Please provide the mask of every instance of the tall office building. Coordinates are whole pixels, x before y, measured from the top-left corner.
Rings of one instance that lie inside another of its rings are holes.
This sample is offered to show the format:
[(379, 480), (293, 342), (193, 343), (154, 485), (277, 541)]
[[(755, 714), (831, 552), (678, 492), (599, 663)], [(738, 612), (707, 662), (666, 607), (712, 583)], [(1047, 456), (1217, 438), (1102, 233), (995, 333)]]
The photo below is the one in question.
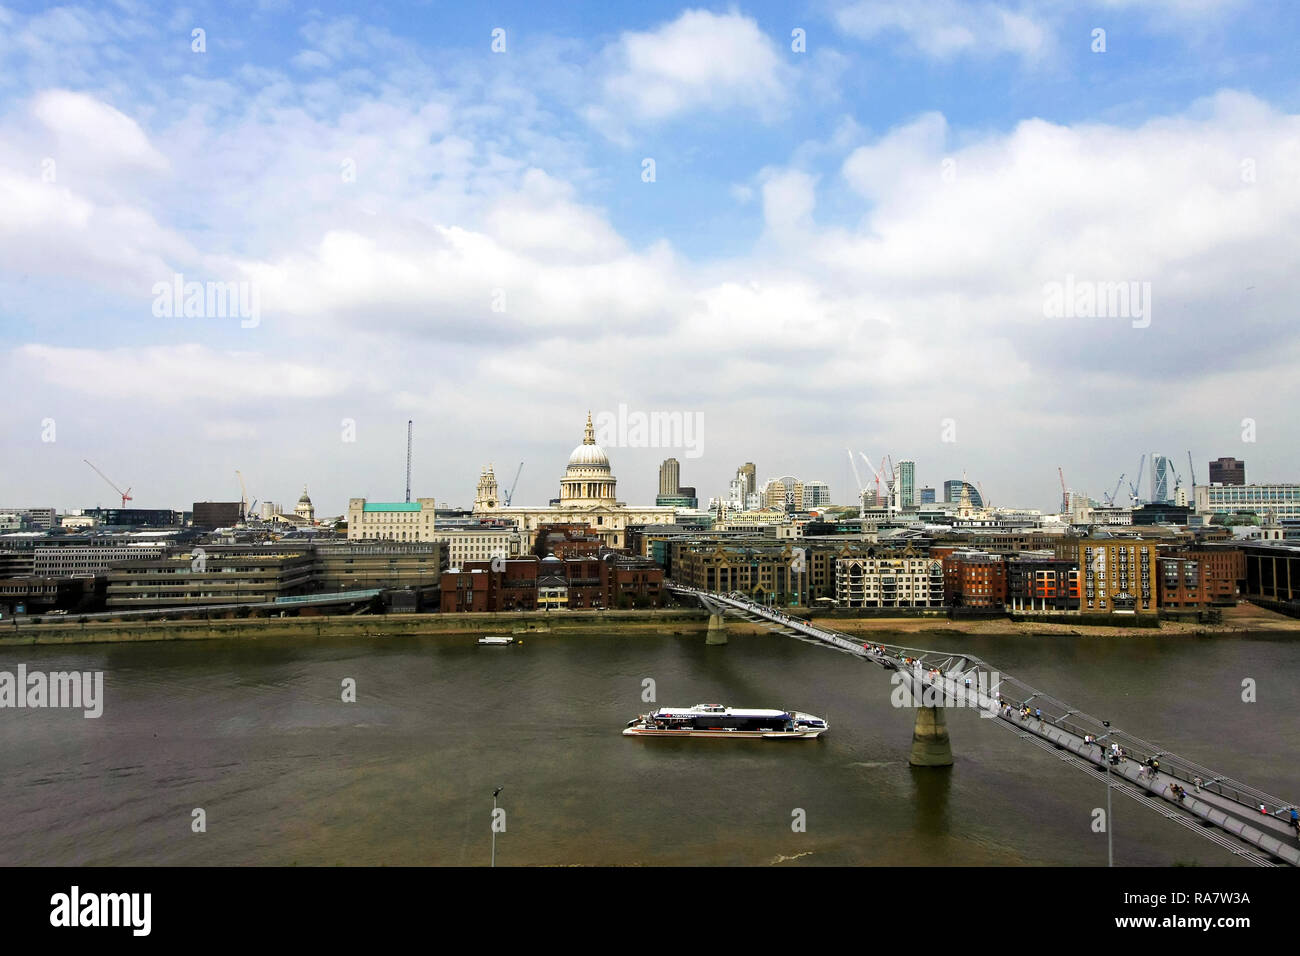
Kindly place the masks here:
[(1151, 454), (1151, 503), (1168, 504), (1173, 503), (1170, 478), (1171, 469), (1169, 460), (1166, 456)]
[(944, 502), (953, 503), (960, 503), (962, 492), (964, 486), (968, 494), (972, 507), (978, 509), (983, 508), (982, 497), (976, 487), (968, 482), (957, 479), (944, 481)]
[(750, 494), (757, 492), (756, 473), (756, 467), (754, 463), (750, 462), (745, 462), (738, 470), (738, 476), (743, 477), (744, 481), (743, 493), (746, 497)]
[(936, 503), (936, 489), (932, 487), (922, 487), (920, 494), (920, 504), (932, 504)]
[(813, 480), (803, 482), (803, 504), (805, 509), (825, 507), (831, 505), (831, 498), (829, 486), (826, 482)]
[(801, 511), (805, 510), (804, 489), (804, 482), (794, 476), (789, 475), (769, 480), (764, 487), (764, 502), (766, 507), (783, 509), (788, 512)]
[(1209, 462), (1209, 483), (1214, 484), (1242, 486), (1246, 484), (1245, 473), (1245, 462), (1231, 457), (1221, 457), (1214, 461)]
[(659, 495), (675, 495), (679, 493), (680, 487), (680, 465), (677, 459), (670, 458), (663, 461), (659, 470)]
[(894, 476), (894, 510), (904, 510), (914, 508), (916, 504), (915, 491), (915, 462), (910, 460), (904, 460), (897, 463)]

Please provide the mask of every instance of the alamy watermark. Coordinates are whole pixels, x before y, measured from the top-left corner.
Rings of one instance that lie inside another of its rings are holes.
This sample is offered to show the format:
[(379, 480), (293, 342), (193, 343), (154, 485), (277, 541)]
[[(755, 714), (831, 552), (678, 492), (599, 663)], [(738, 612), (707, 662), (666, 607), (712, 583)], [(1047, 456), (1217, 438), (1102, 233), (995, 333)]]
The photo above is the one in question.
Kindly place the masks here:
[(58, 928), (97, 927), (130, 928), (135, 937), (149, 936), (151, 930), (151, 893), (145, 892), (102, 893), (84, 892), (76, 885), (72, 885), (68, 893), (56, 893), (50, 899), (51, 911), (49, 919), (51, 926)]
[(595, 438), (597, 443), (607, 447), (683, 449), (686, 458), (700, 458), (703, 453), (704, 416), (702, 412), (630, 411), (625, 403), (620, 403), (616, 412), (604, 411), (597, 413), (594, 420)]
[[(973, 677), (961, 674), (957, 677), (910, 669), (908, 675), (896, 670), (891, 675), (891, 682), (894, 686), (890, 699), (893, 707), (900, 708), (939, 707), (980, 709), (982, 717), (997, 717), (1000, 709), (995, 689), (1002, 683), (999, 672), (977, 671)], [(914, 687), (919, 680), (922, 684), (918, 692)]]
[(256, 328), (260, 323), (260, 293), (257, 284), (246, 281), (220, 282), (185, 281), (183, 274), (175, 273), (170, 281), (158, 281), (151, 289), (153, 297), (152, 314), (158, 318), (241, 318), (241, 328)]
[(85, 718), (99, 718), (103, 712), (103, 672), (58, 672), (28, 671), (26, 664), (19, 664), (16, 672), (0, 671), (0, 708), (31, 709), (57, 708), (64, 709), (83, 709)]
[(1150, 281), (1101, 281), (1077, 280), (1073, 274), (1067, 274), (1064, 281), (1048, 281), (1043, 288), (1043, 313), (1046, 318), (1131, 318), (1133, 328), (1145, 328), (1150, 325), (1152, 316), (1152, 295)]

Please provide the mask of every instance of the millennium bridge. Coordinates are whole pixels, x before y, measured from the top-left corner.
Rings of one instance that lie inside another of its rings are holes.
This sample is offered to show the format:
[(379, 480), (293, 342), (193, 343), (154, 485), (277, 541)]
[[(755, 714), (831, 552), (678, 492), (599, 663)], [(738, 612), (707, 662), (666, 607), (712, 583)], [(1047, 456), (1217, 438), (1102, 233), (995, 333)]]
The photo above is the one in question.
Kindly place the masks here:
[(1297, 805), (1230, 778), (1082, 712), (968, 654), (868, 642), (757, 603), (738, 593), (720, 594), (669, 583), (667, 588), (680, 597), (698, 600), (710, 614), (707, 644), (727, 644), (725, 614), (733, 614), (791, 637), (834, 648), (891, 672), (891, 680), (906, 705), (917, 709), (909, 763), (923, 767), (952, 766), (953, 760), (945, 710), (965, 707), (1096, 779), (1117, 791), (1254, 864), (1300, 866), (1300, 839), (1289, 818)]

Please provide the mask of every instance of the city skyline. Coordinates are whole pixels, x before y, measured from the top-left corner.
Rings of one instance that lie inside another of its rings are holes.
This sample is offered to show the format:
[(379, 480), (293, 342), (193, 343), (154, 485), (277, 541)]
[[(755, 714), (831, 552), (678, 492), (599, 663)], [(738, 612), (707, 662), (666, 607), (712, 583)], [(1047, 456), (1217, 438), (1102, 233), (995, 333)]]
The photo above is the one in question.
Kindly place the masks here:
[[(113, 500), (82, 458), (134, 489), (141, 508), (236, 498), (238, 468), (257, 497), (290, 500), (305, 481), (323, 510), (339, 514), (349, 495), (401, 496), (406, 419), (416, 420), (415, 486), (452, 504), (469, 504), (478, 467), (524, 464), (519, 500), (546, 502), (577, 414), (620, 408), (701, 415), (705, 428), (700, 458), (669, 448), (613, 448), (626, 501), (653, 501), (658, 461), (676, 455), (702, 500), (724, 494), (739, 462), (828, 481), (837, 504), (853, 502), (844, 447), (916, 461), (920, 485), (968, 475), (996, 502), (1050, 509), (1060, 465), (1073, 487), (1097, 498), (1153, 448), (1174, 461), (1246, 458), (1254, 481), (1292, 481), (1300, 471), (1293, 368), (1300, 339), (1288, 315), (1300, 283), (1285, 252), (1300, 240), (1300, 119), (1286, 42), (1298, 13), (1286, 4), (1164, 3), (1024, 1), (910, 17), (901, 3), (610, 10), (591, 4), (540, 13), (523, 4), (403, 16), (381, 11), (364, 27), (328, 5), (303, 18), (273, 8), (253, 12), (253, 31), (212, 5), (165, 17), (147, 7), (6, 11), (0, 160), (0, 326), (3, 330), (0, 499), (85, 508)], [(580, 396), (555, 398), (564, 375), (576, 377)], [(187, 317), (189, 283), (200, 283), (198, 314)]]
[[(612, 451), (611, 462), (620, 478), (619, 500), (634, 504), (652, 503), (657, 493), (663, 448), (623, 448), (602, 443), (606, 451)], [(484, 467), (493, 467), (503, 485), (514, 475), (515, 467), (507, 456), (475, 466), (474, 475), (467, 475), (464, 487), (446, 491), (427, 487), (419, 478), (419, 467), (413, 468), (412, 497), (433, 497), (440, 508), (470, 508), (474, 500), (474, 485)], [(24, 493), (20, 490), (1, 500), (9, 501), (11, 507), (53, 507), (59, 512), (97, 508), (113, 508), (123, 506), (104, 477), (97, 477), (84, 461), (79, 463), (90, 477), (88, 495), (95, 500), (77, 504), (48, 500), (39, 493), (16, 497)], [(828, 481), (796, 462), (791, 467), (765, 469), (760, 461), (756, 463), (757, 488), (760, 492), (768, 482), (785, 475), (801, 475), (805, 481), (825, 481), (830, 486), (832, 506), (856, 507), (858, 495), (850, 490), (856, 479)], [(519, 507), (542, 506), (559, 495), (564, 454), (554, 448), (533, 462), (543, 468), (551, 464), (553, 492), (533, 499), (525, 494), (528, 484), (522, 477), (529, 470), (526, 460), (514, 496)], [(405, 431), (403, 427), (402, 458), (388, 471), (397, 470), (398, 475), (379, 475), (361, 490), (360, 495), (376, 501), (401, 501), (404, 495)], [(954, 476), (940, 477), (931, 474), (925, 462), (894, 458), (896, 468), (904, 462), (914, 465), (913, 496), (914, 504), (921, 504), (921, 489), (934, 490), (936, 501), (942, 502), (945, 482), (961, 482), (964, 469)], [(187, 510), (189, 504), (202, 501), (240, 501), (239, 479), (232, 470), (228, 482), (237, 492), (224, 497), (220, 494), (198, 497), (182, 493), (180, 501), (156, 502), (148, 498), (135, 500), (136, 485), (126, 489), (134, 494), (129, 507)], [(1044, 494), (1047, 503), (997, 499), (986, 482), (977, 475), (966, 474), (965, 478), (974, 489), (982, 483), (994, 507), (1039, 510), (1046, 514), (1060, 511), (1059, 475), (1053, 485), (1056, 495)], [(1127, 507), (1130, 488), (1137, 478), (1135, 469), (1122, 471), (1123, 481), (1118, 476), (1109, 484), (1092, 488), (1081, 488), (1070, 482), (1070, 493), (1085, 496), (1103, 504), (1112, 486), (1119, 481), (1115, 505)], [(329, 492), (317, 492), (316, 487), (328, 487), (328, 482), (316, 483), (309, 479), (298, 484), (303, 494), (310, 493), (319, 515), (346, 517), (348, 499), (357, 496), (357, 489), (347, 489), (341, 508), (321, 503)], [(1172, 494), (1175, 475), (1190, 492), (1191, 484), (1185, 454), (1180, 467), (1177, 455), (1167, 456), (1172, 467), (1168, 486)], [(627, 471), (621, 464), (624, 455), (655, 459), (649, 478), (637, 472)], [(276, 502), (283, 505), (297, 500), (296, 494), (275, 492), (265, 495), (249, 491), (247, 503)], [(695, 486), (701, 509), (708, 506), (709, 499), (727, 499), (727, 487)], [(1209, 467), (1221, 456), (1197, 458), (1193, 452), (1198, 486), (1211, 484)], [(1273, 479), (1260, 475), (1249, 460), (1243, 460), (1247, 466), (1248, 484), (1277, 484), (1296, 483), (1294, 478)], [(686, 485), (694, 467), (702, 462), (688, 460), (684, 464), (679, 461), (681, 485)], [(1143, 501), (1152, 500), (1148, 492), (1153, 486), (1149, 475), (1143, 475), (1138, 497)], [(868, 488), (874, 490), (874, 478), (859, 456), (859, 473)], [(623, 492), (629, 487), (648, 487), (646, 494)], [(738, 462), (729, 475), (733, 479), (743, 462)], [(547, 479), (540, 475), (535, 482), (540, 485)], [(419, 462), (418, 443), (413, 458)], [(841, 470), (853, 474), (847, 463)], [(882, 480), (881, 495), (888, 497)], [(384, 492), (390, 484), (394, 490), (390, 493)]]

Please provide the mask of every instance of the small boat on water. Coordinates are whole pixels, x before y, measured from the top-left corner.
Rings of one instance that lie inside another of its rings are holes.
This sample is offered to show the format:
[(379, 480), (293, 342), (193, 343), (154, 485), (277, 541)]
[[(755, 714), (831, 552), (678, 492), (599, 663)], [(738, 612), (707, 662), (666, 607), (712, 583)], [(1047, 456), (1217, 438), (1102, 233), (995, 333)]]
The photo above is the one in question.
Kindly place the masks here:
[(823, 718), (796, 711), (741, 708), (735, 708), (714, 704), (701, 704), (688, 708), (663, 708), (630, 720), (622, 733), (626, 736), (687, 737), (781, 739), (810, 739), (818, 737), (830, 728)]
[(476, 643), (480, 645), (495, 646), (511, 645), (516, 642), (512, 637), (491, 635), (482, 637)]

